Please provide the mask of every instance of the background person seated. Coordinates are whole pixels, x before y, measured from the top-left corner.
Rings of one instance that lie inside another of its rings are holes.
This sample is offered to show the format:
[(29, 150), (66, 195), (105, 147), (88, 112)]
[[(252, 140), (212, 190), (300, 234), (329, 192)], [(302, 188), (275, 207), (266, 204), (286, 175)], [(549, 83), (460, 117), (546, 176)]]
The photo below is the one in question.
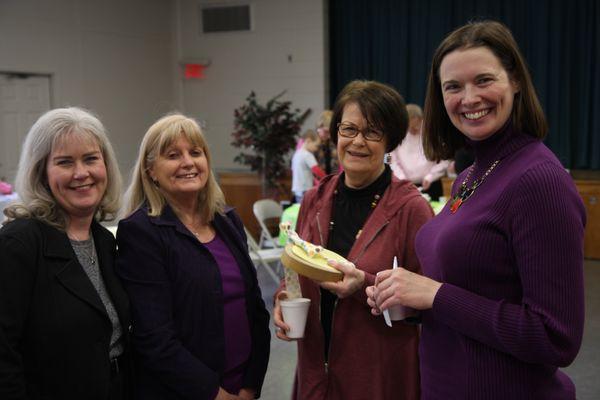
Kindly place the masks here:
[(421, 128), (423, 119), (423, 113), (420, 107), (415, 104), (409, 104), (406, 106), (409, 117), (409, 125), (407, 134), (399, 146), (390, 153), (391, 157), (391, 168), (395, 175), (400, 179), (404, 179), (409, 180), (418, 186), (422, 187), (422, 191), (430, 196), (432, 200), (437, 201), (443, 194), (443, 189), (440, 179), (445, 175), (449, 162), (444, 160), (438, 163), (428, 160), (425, 156), (423, 149)]

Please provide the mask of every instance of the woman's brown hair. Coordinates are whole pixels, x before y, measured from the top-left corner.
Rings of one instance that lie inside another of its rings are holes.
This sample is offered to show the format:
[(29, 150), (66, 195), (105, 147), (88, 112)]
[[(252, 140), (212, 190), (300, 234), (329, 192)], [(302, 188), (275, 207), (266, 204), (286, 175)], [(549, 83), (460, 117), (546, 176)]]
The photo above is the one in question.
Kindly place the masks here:
[(341, 120), (345, 106), (350, 103), (356, 103), (369, 124), (383, 133), (386, 140), (386, 153), (394, 150), (405, 137), (408, 126), (408, 115), (404, 99), (395, 89), (388, 85), (374, 81), (355, 80), (347, 84), (337, 97), (333, 110), (333, 116), (331, 120), (330, 130), (332, 141), (337, 145), (337, 127)]
[(548, 129), (547, 121), (533, 85), (532, 80), (525, 61), (509, 29), (504, 25), (495, 21), (480, 21), (469, 23), (455, 30), (444, 39), (435, 52), (432, 61), (426, 95), (423, 129), (423, 142), (425, 154), (430, 160), (440, 160), (453, 158), (455, 151), (464, 146), (464, 136), (451, 122), (445, 108), (439, 73), (440, 66), (445, 56), (453, 51), (481, 47), (485, 47), (494, 53), (508, 74), (509, 78), (518, 85), (519, 91), (515, 96), (511, 118), (514, 125), (518, 130), (542, 140), (546, 136)]

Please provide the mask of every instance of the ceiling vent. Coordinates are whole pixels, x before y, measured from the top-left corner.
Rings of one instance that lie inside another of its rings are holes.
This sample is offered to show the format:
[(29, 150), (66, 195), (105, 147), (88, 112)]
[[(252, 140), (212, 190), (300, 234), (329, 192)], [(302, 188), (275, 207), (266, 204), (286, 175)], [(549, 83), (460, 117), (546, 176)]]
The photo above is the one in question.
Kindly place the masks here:
[(201, 25), (201, 33), (231, 32), (240, 31), (251, 31), (250, 5), (236, 5), (234, 6), (220, 6), (200, 7)]

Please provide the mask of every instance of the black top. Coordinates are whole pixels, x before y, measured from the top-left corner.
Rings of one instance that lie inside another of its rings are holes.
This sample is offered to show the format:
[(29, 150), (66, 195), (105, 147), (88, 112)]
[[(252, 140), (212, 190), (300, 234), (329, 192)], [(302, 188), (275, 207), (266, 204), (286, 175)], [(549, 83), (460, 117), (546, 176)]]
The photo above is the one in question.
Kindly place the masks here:
[[(81, 266), (65, 232), (34, 218), (19, 218), (5, 225), (0, 232), (0, 400), (19, 399), (108, 400), (112, 385), (109, 351), (113, 326), (101, 298)], [(130, 315), (128, 299), (114, 270), (115, 239), (109, 231), (94, 220), (91, 227), (97, 255), (97, 266), (124, 330), (126, 351), (119, 363), (127, 387), (129, 380), (129, 362), (128, 358)]]
[[(372, 204), (376, 205), (391, 182), (392, 176), (391, 169), (387, 164), (383, 173), (371, 184), (364, 188), (354, 189), (345, 185), (344, 172), (340, 178), (333, 202), (332, 219), (329, 227), (330, 231), (327, 248), (345, 257), (349, 254), (359, 232), (362, 228), (374, 208)], [(327, 361), (331, 330), (332, 318), (337, 296), (328, 291), (321, 288), (321, 321), (325, 338), (325, 358)]]

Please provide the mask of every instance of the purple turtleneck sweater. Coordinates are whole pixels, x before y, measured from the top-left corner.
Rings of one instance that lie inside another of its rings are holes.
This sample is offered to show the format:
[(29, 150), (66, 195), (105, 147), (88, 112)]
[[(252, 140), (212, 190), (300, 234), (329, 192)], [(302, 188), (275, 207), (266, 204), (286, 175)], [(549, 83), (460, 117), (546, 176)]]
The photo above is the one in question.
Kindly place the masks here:
[[(583, 204), (572, 180), (555, 156), (539, 140), (516, 131), (509, 122), (502, 130), (486, 140), (471, 143), (475, 152), (475, 165), (469, 182), (482, 176), (495, 160), (501, 161), (468, 200), (452, 215), (449, 203), (438, 216), (423, 226), (416, 237), (416, 250), (425, 275), (443, 283), (436, 296), (432, 308), (423, 313), (423, 325), (420, 351), (422, 399), (575, 399), (575, 388), (569, 377), (557, 369), (571, 363), (577, 354), (582, 340), (584, 317), (583, 275), (583, 242), (585, 215)], [(453, 188), (453, 196), (467, 173), (467, 169), (457, 179)]]

